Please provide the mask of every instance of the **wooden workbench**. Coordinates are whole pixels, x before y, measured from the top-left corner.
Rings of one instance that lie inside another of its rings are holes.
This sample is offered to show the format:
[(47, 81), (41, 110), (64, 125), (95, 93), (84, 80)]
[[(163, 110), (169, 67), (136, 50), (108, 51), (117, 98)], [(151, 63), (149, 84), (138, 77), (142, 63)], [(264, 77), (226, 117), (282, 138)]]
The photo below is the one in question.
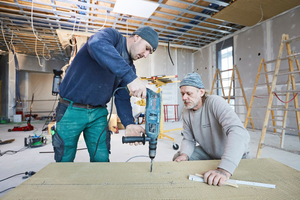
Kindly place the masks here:
[(257, 182), (267, 183), (276, 185), (276, 189), (242, 185), (237, 188), (226, 186), (210, 186), (204, 183), (197, 182), (188, 180), (189, 174), (202, 173), (210, 169), (216, 168), (219, 162), (218, 160), (208, 161), (193, 161), (176, 163), (174, 162), (154, 162), (153, 173), (149, 172), (150, 163), (146, 162), (110, 163), (51, 163), (17, 187), (5, 195), (2, 199), (64, 199), (86, 199), (90, 200), (99, 199), (199, 199), (231, 199), (300, 199), (300, 172), (276, 161), (272, 159), (251, 159), (247, 160), (242, 160), (239, 166), (236, 170), (232, 179)]

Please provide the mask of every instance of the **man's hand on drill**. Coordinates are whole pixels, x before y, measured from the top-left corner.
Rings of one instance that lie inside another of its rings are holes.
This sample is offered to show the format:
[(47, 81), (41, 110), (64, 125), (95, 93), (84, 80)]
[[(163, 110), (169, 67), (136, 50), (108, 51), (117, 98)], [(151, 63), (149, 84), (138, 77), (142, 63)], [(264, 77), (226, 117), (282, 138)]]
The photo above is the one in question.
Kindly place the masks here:
[[(145, 129), (139, 125), (129, 124), (131, 125), (127, 125), (126, 127), (125, 134), (126, 138), (128, 136), (141, 136), (141, 133), (145, 133)], [(134, 143), (136, 147), (138, 144), (142, 145), (142, 143), (135, 142), (136, 143)], [(133, 143), (130, 143), (130, 145), (133, 145)]]
[(144, 83), (138, 78), (136, 78), (136, 79), (132, 81), (132, 82), (127, 85), (128, 88), (130, 93), (128, 94), (131, 96), (132, 96), (144, 99), (145, 97), (146, 99), (146, 87)]

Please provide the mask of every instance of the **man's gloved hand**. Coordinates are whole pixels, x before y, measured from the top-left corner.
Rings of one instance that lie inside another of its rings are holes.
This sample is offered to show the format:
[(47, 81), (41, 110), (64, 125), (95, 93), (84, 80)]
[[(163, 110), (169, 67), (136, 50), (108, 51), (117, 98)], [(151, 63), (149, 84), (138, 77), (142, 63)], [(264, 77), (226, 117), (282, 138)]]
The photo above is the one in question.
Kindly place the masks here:
[(204, 172), (203, 178), (206, 183), (210, 185), (216, 185), (220, 186), (230, 178), (231, 174), (225, 170), (220, 168), (219, 168), (215, 170), (211, 170), (205, 173)]
[(181, 154), (181, 155), (177, 157), (174, 161), (178, 162), (183, 161), (188, 161), (189, 160), (188, 156), (184, 153)]
[[(128, 136), (141, 136), (141, 133), (145, 133), (145, 129), (142, 126), (138, 125), (131, 124), (126, 126), (125, 134), (126, 138)], [(142, 143), (135, 142), (136, 143), (134, 143), (136, 147), (138, 144), (142, 145)], [(130, 145), (133, 145), (133, 143), (130, 143)]]
[(136, 78), (136, 79), (132, 81), (132, 82), (127, 85), (128, 88), (130, 93), (128, 94), (131, 96), (132, 96), (144, 99), (145, 97), (146, 99), (146, 87), (144, 83), (138, 78)]

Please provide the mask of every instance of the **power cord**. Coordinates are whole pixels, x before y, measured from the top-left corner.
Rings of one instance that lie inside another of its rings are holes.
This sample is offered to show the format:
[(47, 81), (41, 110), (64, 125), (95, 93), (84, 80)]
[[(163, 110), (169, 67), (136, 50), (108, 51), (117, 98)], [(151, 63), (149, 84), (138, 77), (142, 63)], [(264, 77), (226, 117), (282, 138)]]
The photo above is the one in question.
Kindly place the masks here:
[[(16, 176), (25, 174), (26, 175), (21, 178), (25, 179), (35, 174), (37, 172), (31, 171), (27, 172), (27, 171), (24, 173), (19, 173), (6, 178), (1, 180), (0, 181), (1, 182)], [(9, 188), (8, 188), (2, 191), (0, 191), (0, 193), (2, 193), (11, 189), (15, 188), (16, 187), (11, 187)]]
[(52, 119), (50, 116), (53, 111), (54, 113), (54, 107), (56, 103), (57, 99), (58, 101), (58, 96), (57, 96), (54, 102), (52, 109), (48, 115), (46, 120), (42, 128), (42, 131), (46, 130), (45, 129), (45, 127), (48, 121), (48, 125), (50, 121), (49, 122), (49, 117)]
[(126, 161), (124, 162), (127, 162), (134, 158), (141, 157), (145, 157), (149, 158), (149, 156), (143, 155), (137, 155), (139, 156), (134, 156), (130, 158)]
[(115, 90), (114, 91), (112, 97), (111, 109), (110, 110), (109, 119), (108, 119), (104, 129), (103, 130), (100, 135), (98, 139), (95, 151), (93, 156), (91, 160), (92, 161), (94, 161), (94, 158), (96, 154), (98, 147), (99, 142), (102, 135), (105, 130), (106, 130), (110, 120), (112, 112), (114, 100), (113, 99), (115, 98), (113, 98), (117, 90), (118, 91), (120, 89), (124, 89), (128, 90), (127, 87), (120, 87)]
[(0, 193), (2, 193), (11, 189), (15, 188), (16, 187), (11, 187), (9, 188), (8, 188), (2, 191), (0, 191)]
[(9, 150), (5, 151), (2, 153), (0, 149), (0, 156), (2, 156), (7, 153), (11, 153), (12, 154), (10, 155), (15, 154), (22, 151), (26, 150), (28, 147), (25, 147), (21, 148), (22, 149), (16, 151), (12, 150)]

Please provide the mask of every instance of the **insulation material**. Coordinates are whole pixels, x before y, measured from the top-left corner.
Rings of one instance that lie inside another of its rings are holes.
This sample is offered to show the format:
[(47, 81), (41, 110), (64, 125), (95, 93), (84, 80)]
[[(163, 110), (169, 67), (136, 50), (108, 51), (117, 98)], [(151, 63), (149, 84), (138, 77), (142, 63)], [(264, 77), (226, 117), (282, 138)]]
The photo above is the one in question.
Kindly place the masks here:
[(263, 0), (265, 1), (259, 0), (238, 0), (233, 3), (216, 14), (213, 17), (238, 24), (248, 26), (252, 26), (259, 22), (263, 21), (279, 14), (296, 6), (300, 5), (300, 0), (291, 0), (287, 1), (277, 0)]
[(272, 159), (251, 159), (247, 160), (242, 160), (232, 179), (273, 184), (277, 185), (275, 189), (245, 185), (239, 185), (239, 189), (228, 186), (217, 187), (198, 182), (188, 180), (189, 174), (201, 173), (217, 167), (219, 162), (218, 160), (207, 161), (171, 162), (154, 162), (153, 173), (149, 173), (150, 162), (126, 163), (52, 163), (48, 165), (36, 174), (8, 193), (2, 198), (3, 200), (14, 199), (118, 199), (298, 199), (300, 195), (300, 172), (276, 161)]

